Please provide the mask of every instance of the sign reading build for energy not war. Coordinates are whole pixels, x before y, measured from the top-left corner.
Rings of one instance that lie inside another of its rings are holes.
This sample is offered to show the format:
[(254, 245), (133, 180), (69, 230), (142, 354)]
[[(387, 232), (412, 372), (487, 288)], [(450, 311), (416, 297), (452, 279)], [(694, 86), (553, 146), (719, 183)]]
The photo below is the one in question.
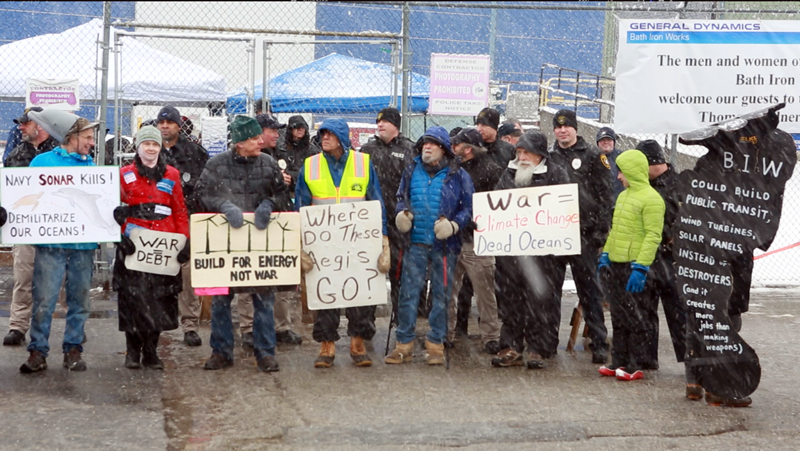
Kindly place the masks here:
[(474, 252), (480, 256), (568, 255), (580, 255), (580, 222), (577, 184), (558, 185), (515, 189), (475, 193), (473, 197), (473, 217), (477, 226), (474, 235)]
[(7, 244), (41, 244), (115, 242), (120, 240), (120, 226), (114, 221), (113, 210), (120, 205), (119, 168), (115, 166), (97, 167), (59, 167), (5, 168), (0, 171), (0, 203), (6, 208), (8, 215), (7, 223), (2, 227), (2, 241)]
[(314, 266), (306, 275), (308, 309), (316, 310), (385, 304), (387, 300), (386, 277), (378, 271), (378, 259), (382, 250), (382, 214), (379, 200), (329, 205), (304, 207), (300, 209), (302, 228), (303, 249), (313, 260)]
[(190, 218), (191, 260), (192, 268), (191, 272), (192, 286), (196, 288), (243, 287), (285, 285), (300, 284), (300, 227), (299, 214), (294, 212), (281, 212), (272, 214), (268, 227), (264, 230), (258, 230), (255, 226), (253, 213), (244, 213), (244, 226), (238, 229), (232, 228), (223, 214), (193, 214)]

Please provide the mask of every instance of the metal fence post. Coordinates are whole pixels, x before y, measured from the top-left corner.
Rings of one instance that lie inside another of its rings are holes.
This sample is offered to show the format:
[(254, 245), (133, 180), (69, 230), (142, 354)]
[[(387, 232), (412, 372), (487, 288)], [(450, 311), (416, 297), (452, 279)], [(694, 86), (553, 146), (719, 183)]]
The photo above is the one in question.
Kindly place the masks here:
[(99, 120), (100, 124), (100, 128), (98, 135), (95, 158), (95, 163), (101, 161), (105, 162), (105, 134), (101, 133), (107, 125), (108, 82), (109, 60), (110, 37), (111, 17), (111, 1), (105, 1), (103, 7), (103, 40), (102, 44), (101, 83), (101, 99)]
[(408, 2), (404, 2), (402, 16), (402, 38), (403, 56), (402, 61), (403, 67), (402, 90), (401, 113), (402, 118), (401, 133), (405, 136), (409, 136), (410, 119), (408, 115), (409, 111), (409, 86), (411, 67), (411, 59), (412, 53), (410, 47), (410, 10)]

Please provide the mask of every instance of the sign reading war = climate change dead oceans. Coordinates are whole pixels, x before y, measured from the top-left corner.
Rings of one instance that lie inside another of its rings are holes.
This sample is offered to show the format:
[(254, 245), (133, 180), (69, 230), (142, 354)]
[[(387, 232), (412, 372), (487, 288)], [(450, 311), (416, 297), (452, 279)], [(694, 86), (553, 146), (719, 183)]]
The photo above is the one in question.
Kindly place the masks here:
[(2, 227), (2, 241), (6, 244), (41, 244), (115, 242), (120, 240), (120, 228), (113, 218), (113, 209), (120, 205), (119, 180), (119, 168), (115, 166), (96, 166), (92, 167), (60, 167), (4, 168), (0, 171), (0, 203), (6, 208), (8, 215), (7, 223)]
[(473, 219), (477, 226), (474, 235), (475, 251), (476, 255), (503, 256), (547, 255), (580, 255), (580, 221), (577, 183), (540, 187), (534, 187), (476, 193), (473, 196)]

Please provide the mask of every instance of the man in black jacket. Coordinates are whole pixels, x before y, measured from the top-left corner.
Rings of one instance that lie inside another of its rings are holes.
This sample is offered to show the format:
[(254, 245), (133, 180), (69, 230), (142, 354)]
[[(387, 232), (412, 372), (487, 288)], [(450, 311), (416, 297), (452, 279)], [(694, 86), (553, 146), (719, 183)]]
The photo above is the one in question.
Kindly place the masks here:
[(553, 163), (559, 165), (565, 169), (571, 183), (577, 183), (579, 188), (580, 227), (581, 239), (581, 255), (558, 257), (562, 282), (567, 263), (570, 265), (577, 290), (580, 304), (589, 332), (593, 356), (592, 363), (606, 364), (608, 353), (607, 333), (602, 307), (602, 294), (596, 276), (596, 271), (599, 255), (604, 244), (611, 224), (611, 212), (613, 208), (613, 197), (610, 165), (606, 156), (601, 150), (577, 135), (578, 124), (575, 112), (563, 109), (557, 112), (553, 119), (553, 126), (556, 139), (550, 154)]
[[(361, 147), (360, 151), (369, 155), (378, 177), (381, 188), (385, 207), (387, 212), (394, 212), (397, 202), (396, 194), (398, 189), (403, 171), (412, 161), (414, 156), (413, 148), (414, 144), (400, 133), (401, 123), (401, 116), (399, 111), (391, 106), (381, 110), (376, 117), (377, 134)], [(393, 221), (387, 221), (387, 229), (390, 246), (391, 265), (389, 272), (389, 277), (391, 288), (391, 300), (394, 311), (397, 312), (397, 301), (400, 290), (402, 252), (407, 245), (407, 236), (399, 232)]]
[[(167, 164), (176, 168), (180, 173), (185, 202), (189, 215), (205, 211), (200, 199), (195, 192), (195, 187), (209, 157), (207, 151), (201, 146), (188, 140), (181, 131), (182, 117), (176, 108), (172, 106), (165, 106), (158, 113), (156, 119), (157, 127), (162, 135), (162, 153)], [(191, 284), (191, 266), (188, 261), (182, 265), (183, 289), (179, 296), (179, 305), (182, 328), (184, 332), (184, 342), (190, 346), (199, 346), (203, 343), (197, 332), (199, 326), (200, 306), (199, 298), (195, 296)]]
[(498, 138), (498, 130), (500, 119), (500, 114), (497, 110), (490, 108), (484, 108), (478, 115), (475, 120), (475, 124), (483, 139), (484, 145), (488, 152), (494, 159), (501, 168), (507, 167), (508, 163), (515, 158), (515, 149), (513, 145)]
[(289, 118), (283, 133), (280, 133), (275, 153), (271, 154), (281, 166), (281, 160), (285, 160), (286, 168), (282, 170), (292, 178), (289, 186), (290, 192), (294, 192), (298, 175), (305, 159), (310, 156), (319, 153), (321, 150), (317, 145), (311, 142), (309, 126), (302, 115), (296, 115)]
[[(13, 270), (14, 282), (11, 305), (9, 311), (9, 333), (4, 337), (3, 345), (10, 346), (19, 346), (25, 341), (25, 335), (30, 326), (32, 303), (32, 284), (35, 249), (32, 245), (15, 245), (13, 249)], [(28, 117), (28, 111), (42, 112), (42, 107), (33, 107), (14, 121), (19, 127), (22, 134), (22, 142), (9, 152), (5, 167), (28, 167), (35, 156), (51, 150), (59, 145), (58, 141), (52, 137), (38, 124)]]

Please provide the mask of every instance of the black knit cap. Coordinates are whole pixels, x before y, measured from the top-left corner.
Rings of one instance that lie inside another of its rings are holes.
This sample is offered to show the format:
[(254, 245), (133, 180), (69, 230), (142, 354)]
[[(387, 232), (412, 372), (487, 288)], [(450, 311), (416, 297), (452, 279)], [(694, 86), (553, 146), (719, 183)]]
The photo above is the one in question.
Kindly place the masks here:
[(662, 147), (654, 140), (645, 140), (640, 142), (636, 147), (636, 149), (642, 152), (647, 158), (649, 165), (666, 164), (666, 158)]
[(554, 129), (560, 126), (571, 126), (577, 130), (578, 126), (576, 115), (574, 111), (565, 109), (561, 109), (554, 115), (553, 120), (553, 127)]
[(399, 111), (395, 108), (391, 107), (388, 107), (381, 110), (376, 117), (376, 124), (382, 120), (385, 120), (392, 124), (397, 128), (401, 128), (401, 116)]
[(609, 138), (616, 142), (617, 140), (617, 136), (613, 129), (609, 127), (603, 127), (598, 130), (596, 137), (596, 142), (598, 142), (602, 139)]
[(514, 123), (505, 123), (499, 127), (498, 131), (497, 138), (502, 138), (503, 136), (507, 136), (518, 137), (522, 136), (522, 131), (516, 128)]
[(488, 107), (481, 110), (475, 120), (475, 125), (482, 124), (491, 127), (496, 130), (498, 129), (500, 121), (500, 113), (496, 110)]
[(179, 126), (183, 124), (182, 116), (176, 108), (168, 105), (160, 109), (157, 115), (156, 120), (159, 122), (163, 120), (167, 120), (175, 123), (179, 125)]

